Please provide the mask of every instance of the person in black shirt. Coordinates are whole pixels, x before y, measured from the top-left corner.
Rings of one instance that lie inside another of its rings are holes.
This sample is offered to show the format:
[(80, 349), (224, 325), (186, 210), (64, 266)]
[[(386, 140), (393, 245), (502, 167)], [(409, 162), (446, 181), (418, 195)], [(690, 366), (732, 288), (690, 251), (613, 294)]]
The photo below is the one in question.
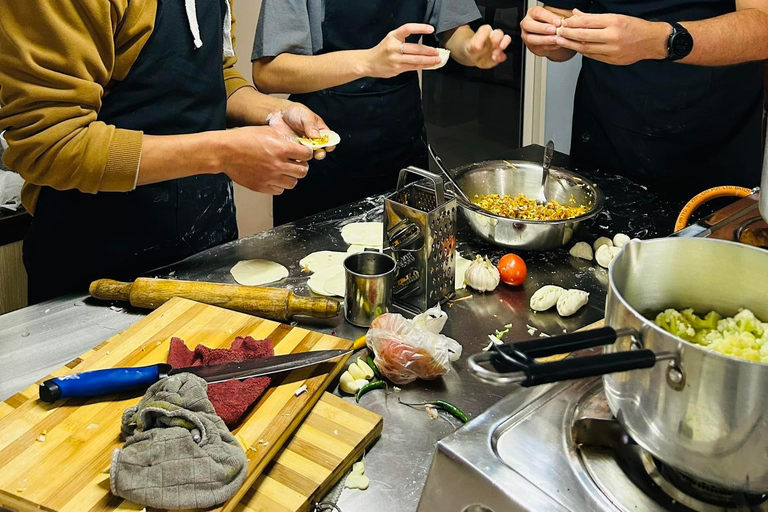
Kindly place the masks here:
[(577, 168), (613, 171), (657, 189), (689, 195), (715, 185), (757, 186), (760, 178), (762, 152), (761, 118), (763, 97), (762, 60), (768, 58), (768, 0), (547, 0), (547, 6), (530, 9), (521, 24), (523, 38), (530, 51), (553, 61), (566, 61), (579, 52), (584, 57), (575, 95), (571, 150), (572, 161)]

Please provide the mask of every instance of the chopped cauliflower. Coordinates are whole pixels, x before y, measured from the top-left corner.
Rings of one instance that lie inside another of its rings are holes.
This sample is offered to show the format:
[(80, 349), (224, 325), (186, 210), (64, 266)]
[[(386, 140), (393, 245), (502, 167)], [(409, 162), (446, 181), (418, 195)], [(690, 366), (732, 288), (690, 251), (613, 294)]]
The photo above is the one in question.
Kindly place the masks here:
[(656, 316), (655, 323), (665, 330), (687, 341), (704, 346), (716, 352), (747, 360), (768, 363), (768, 323), (761, 322), (749, 309), (742, 309), (733, 317), (724, 318), (716, 312), (712, 311), (702, 318), (698, 316), (690, 309), (679, 311), (672, 309), (667, 309)]

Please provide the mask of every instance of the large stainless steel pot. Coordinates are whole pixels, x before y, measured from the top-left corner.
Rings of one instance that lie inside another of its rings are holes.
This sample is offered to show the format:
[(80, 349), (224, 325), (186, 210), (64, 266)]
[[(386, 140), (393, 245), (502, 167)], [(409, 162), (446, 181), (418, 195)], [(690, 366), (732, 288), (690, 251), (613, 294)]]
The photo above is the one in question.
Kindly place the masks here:
[[(561, 221), (529, 221), (512, 219), (495, 215), (457, 197), (460, 210), (476, 234), (490, 243), (510, 248), (530, 250), (549, 250), (567, 244), (581, 223), (596, 216), (603, 208), (604, 197), (596, 185), (577, 174), (554, 166), (549, 173), (546, 186), (546, 197), (564, 204), (584, 205), (589, 207), (587, 212), (575, 218)], [(471, 198), (477, 195), (497, 194), (515, 196), (521, 193), (532, 198), (538, 197), (541, 189), (542, 164), (515, 160), (510, 161), (498, 160), (475, 163), (454, 169), (451, 174), (463, 191)]]
[[(472, 356), (470, 371), (487, 380), (530, 385), (603, 374), (604, 387), (612, 412), (638, 444), (667, 464), (691, 476), (718, 486), (749, 493), (768, 492), (768, 364), (752, 362), (716, 353), (667, 333), (648, 319), (666, 308), (682, 309), (690, 307), (702, 314), (714, 310), (730, 317), (743, 307), (749, 308), (761, 319), (768, 319), (768, 251), (721, 240), (691, 239), (663, 239), (628, 243), (609, 269), (610, 286), (606, 307), (606, 328), (542, 340), (505, 345), (498, 352)], [(607, 344), (603, 355), (564, 359), (554, 363), (535, 363), (533, 358)], [(488, 360), (496, 367), (497, 373), (481, 367)]]

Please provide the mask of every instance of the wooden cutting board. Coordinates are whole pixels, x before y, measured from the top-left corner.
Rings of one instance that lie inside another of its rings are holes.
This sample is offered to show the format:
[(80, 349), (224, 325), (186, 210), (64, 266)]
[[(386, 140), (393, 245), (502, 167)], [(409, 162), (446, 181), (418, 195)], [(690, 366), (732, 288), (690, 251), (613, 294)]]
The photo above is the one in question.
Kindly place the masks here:
[(236, 512), (307, 512), (318, 499), (322, 498), (350, 467), (363, 456), (364, 452), (382, 432), (382, 417), (329, 393), (325, 393), (287, 444), (248, 491), (235, 509)]
[[(6, 400), (0, 409), (0, 505), (17, 511), (92, 512), (142, 509), (110, 495), (108, 477), (104, 470), (109, 466), (113, 450), (122, 445), (119, 436), (120, 418), (123, 410), (139, 401), (140, 396), (123, 400), (113, 396), (101, 400), (71, 399), (48, 404), (38, 400), (36, 385)], [(183, 299), (173, 299), (122, 333), (115, 336), (56, 372), (51, 376), (110, 367), (142, 366), (166, 361), (171, 336), (181, 337), (190, 348), (200, 344), (212, 347), (227, 348), (236, 336), (249, 335), (257, 339), (271, 338), (277, 355), (311, 350), (351, 348), (350, 341)], [(295, 370), (271, 386), (234, 433), (247, 449), (249, 464), (245, 483), (234, 497), (215, 511), (228, 512), (233, 510), (319, 399), (327, 386), (343, 367), (345, 361)], [(309, 390), (297, 397), (294, 393), (304, 383)]]

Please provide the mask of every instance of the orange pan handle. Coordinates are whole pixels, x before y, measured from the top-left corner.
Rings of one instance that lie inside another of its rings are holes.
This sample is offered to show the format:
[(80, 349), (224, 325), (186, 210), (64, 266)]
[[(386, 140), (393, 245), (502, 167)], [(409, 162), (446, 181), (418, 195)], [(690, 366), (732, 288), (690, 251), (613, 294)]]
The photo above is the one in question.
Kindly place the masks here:
[(686, 227), (693, 213), (700, 207), (707, 202), (713, 199), (723, 197), (734, 197), (743, 198), (752, 194), (754, 190), (743, 187), (733, 186), (720, 186), (705, 190), (692, 198), (683, 208), (678, 216), (675, 224), (674, 231), (676, 232)]

